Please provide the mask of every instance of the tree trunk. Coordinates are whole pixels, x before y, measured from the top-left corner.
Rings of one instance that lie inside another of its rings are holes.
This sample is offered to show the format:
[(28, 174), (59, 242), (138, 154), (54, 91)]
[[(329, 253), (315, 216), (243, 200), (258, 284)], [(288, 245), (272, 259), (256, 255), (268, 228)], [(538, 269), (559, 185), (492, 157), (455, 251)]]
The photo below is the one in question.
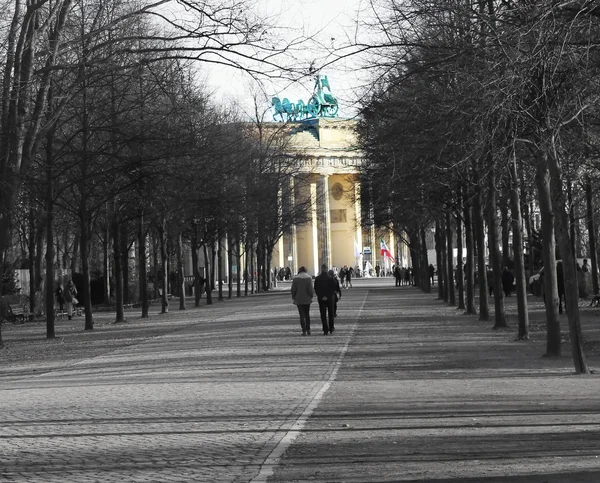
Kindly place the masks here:
[(466, 313), (470, 315), (476, 313), (474, 298), (474, 293), (475, 279), (474, 281), (475, 259), (473, 233), (473, 227), (471, 221), (471, 207), (468, 202), (463, 204), (463, 214), (465, 230), (466, 260), (465, 268), (466, 290)]
[(146, 232), (144, 218), (144, 211), (142, 211), (139, 222), (138, 244), (139, 258), (139, 275), (140, 297), (142, 308), (141, 318), (149, 318), (148, 282), (147, 281), (147, 262), (146, 239)]
[(153, 298), (155, 299), (159, 298), (159, 288), (160, 284), (159, 275), (159, 259), (158, 255), (159, 249), (159, 245), (157, 242), (156, 230), (152, 230), (152, 247), (153, 267), (153, 271), (154, 289)]
[(199, 249), (198, 236), (195, 228), (191, 240), (192, 271), (194, 278), (194, 303), (195, 307), (200, 307), (201, 296), (202, 288), (203, 288), (200, 282), (199, 261), (198, 251)]
[(444, 286), (443, 267), (442, 248), (442, 244), (441, 239), (442, 239), (440, 222), (436, 218), (435, 227), (435, 232), (434, 236), (435, 240), (436, 260), (438, 279), (437, 277), (438, 291), (438, 300), (443, 300), (444, 296)]
[(128, 238), (129, 232), (127, 222), (120, 222), (120, 228), (121, 232), (120, 237), (121, 248), (120, 253), (122, 260), (121, 268), (122, 270), (122, 279), (123, 301), (124, 304), (130, 304), (131, 302), (129, 287), (130, 276), (129, 269), (129, 242)]
[(245, 273), (244, 280), (244, 295), (248, 297), (248, 287), (250, 279), (250, 269), (249, 271), (250, 263), (250, 256), (252, 249), (252, 247), (248, 245), (248, 241), (246, 238), (245, 249), (245, 254), (244, 275)]
[(253, 249), (253, 244), (251, 244), (250, 261), (251, 271), (250, 269), (251, 290), (251, 294), (255, 294), (255, 275), (254, 277), (255, 271), (255, 259)]
[(240, 239), (238, 234), (236, 237), (236, 262), (237, 266), (236, 279), (236, 283), (237, 291), (236, 296), (241, 298), (241, 262), (242, 258), (241, 253)]
[(179, 310), (186, 310), (185, 291), (185, 277), (183, 261), (183, 245), (182, 234), (180, 230), (177, 236), (176, 257), (177, 255), (177, 278), (178, 282), (179, 302)]
[[(211, 287), (214, 291), (214, 289), (217, 285), (217, 272), (216, 274), (217, 266), (217, 246), (216, 248), (214, 241), (211, 246)], [(219, 243), (218, 240), (217, 243)]]
[(555, 151), (552, 155), (546, 156), (551, 177), (551, 195), (552, 205), (555, 217), (555, 227), (561, 253), (565, 290), (565, 300), (568, 319), (573, 361), (577, 374), (589, 374), (589, 369), (583, 349), (583, 343), (578, 302), (579, 298), (578, 282), (575, 259), (573, 251), (573, 243), (569, 235), (569, 219), (565, 210), (566, 206), (564, 195), (561, 168), (558, 156)]
[(272, 255), (273, 247), (269, 246), (265, 252), (266, 252), (265, 269), (265, 274), (267, 278), (267, 285), (270, 290), (272, 282), (271, 277), (271, 271)]
[(103, 269), (104, 273), (103, 294), (103, 298), (105, 306), (110, 304), (110, 258), (109, 254), (110, 246), (110, 229), (109, 216), (107, 212), (107, 217), (105, 235), (103, 245)]
[(455, 217), (456, 223), (457, 253), (456, 277), (456, 282), (458, 294), (458, 310), (465, 310), (464, 289), (464, 275), (463, 256), (464, 258), (463, 249), (463, 237), (461, 217), (460, 215), (463, 208), (462, 205), (462, 188), (459, 186), (458, 193), (458, 202), (457, 213)]
[(427, 293), (431, 293), (431, 284), (428, 275), (428, 265), (426, 241), (425, 227), (421, 226), (419, 230), (419, 236), (420, 242), (418, 254), (413, 272), (414, 279), (414, 285), (419, 286)]
[(498, 237), (499, 229), (498, 225), (497, 202), (498, 194), (495, 185), (495, 175), (490, 173), (489, 178), (490, 182), (488, 198), (489, 204), (488, 208), (489, 218), (489, 224), (488, 228), (489, 240), (490, 264), (492, 265), (494, 281), (494, 302), (495, 322), (493, 328), (495, 329), (507, 327), (504, 304), (504, 297), (502, 281), (502, 277), (501, 254), (499, 248), (499, 241)]
[[(488, 302), (488, 294), (487, 275), (485, 255), (485, 245), (484, 226), (481, 199), (482, 194), (479, 186), (473, 200), (473, 222), (475, 243), (477, 248), (477, 262), (480, 308), (479, 321), (488, 321), (490, 318)], [(476, 184), (479, 185), (479, 178), (476, 174)]]
[(207, 266), (205, 271), (207, 276), (205, 279), (205, 286), (207, 302), (207, 305), (212, 305), (213, 301), (212, 300), (212, 284), (211, 279), (208, 275), (211, 273), (212, 267), (208, 255), (208, 249), (206, 243), (203, 243), (203, 251), (205, 262), (208, 266)]
[(226, 235), (227, 243), (227, 249), (228, 271), (228, 299), (232, 299), (233, 291), (233, 258), (232, 245), (229, 231)]
[(258, 293), (262, 291), (262, 284), (261, 286), (262, 279), (262, 275), (261, 271), (262, 265), (262, 242), (260, 238), (257, 240), (256, 253), (256, 271), (257, 275), (256, 280), (256, 292)]
[(556, 269), (556, 255), (554, 233), (554, 215), (550, 195), (550, 175), (544, 160), (538, 160), (536, 179), (538, 189), (542, 234), (542, 252), (544, 268), (543, 287), (545, 298), (547, 337), (547, 343), (546, 356), (561, 356), (561, 338), (558, 308), (558, 295)]
[(168, 268), (167, 233), (166, 220), (163, 215), (160, 226), (158, 228), (160, 243), (162, 279), (161, 313), (168, 313), (169, 309), (168, 292), (168, 286), (169, 288), (168, 279), (169, 277)]
[(512, 216), (513, 249), (515, 266), (516, 292), (518, 315), (518, 340), (529, 339), (529, 325), (527, 299), (526, 290), (527, 290), (523, 248), (523, 229), (521, 213), (521, 205), (519, 185), (519, 179), (517, 173), (516, 153), (513, 150), (509, 164), (510, 184), (510, 196)]
[(447, 251), (445, 229), (445, 222), (443, 218), (440, 221), (440, 231), (439, 236), (441, 247), (441, 253), (442, 257), (441, 264), (438, 268), (438, 280), (441, 280), (440, 284), (443, 288), (442, 294), (444, 302), (448, 303), (449, 299), (448, 279), (447, 274), (447, 268), (448, 264), (447, 257)]
[(80, 240), (80, 234), (76, 233), (74, 238), (73, 245), (73, 249), (71, 255), (71, 274), (74, 275), (77, 271), (78, 266), (77, 263), (79, 254)]
[[(4, 262), (5, 258), (6, 250), (4, 243), (0, 239), (0, 280), (3, 280), (4, 272)], [(6, 228), (8, 230), (9, 228), (7, 224), (6, 227), (3, 227), (2, 219), (0, 217), (0, 238), (7, 235), (1, 231)], [(2, 323), (0, 323), (0, 348), (3, 348), (4, 346), (2, 335)], [(2, 297), (2, 284), (0, 281), (0, 298)]]
[(35, 312), (35, 303), (36, 287), (35, 280), (36, 276), (35, 271), (36, 237), (36, 222), (35, 224), (36, 215), (32, 207), (30, 207), (28, 225), (29, 225), (27, 242), (28, 248), (28, 259), (29, 265), (28, 269), (29, 273), (29, 289), (30, 293), (29, 300), (29, 313), (34, 316)]
[(505, 194), (506, 193), (502, 193), (501, 204), (500, 202), (502, 235), (501, 234), (502, 244), (502, 267), (510, 267), (510, 243), (509, 245), (510, 231), (509, 204)]
[(591, 179), (588, 174), (585, 179), (585, 190), (587, 214), (587, 224), (589, 240), (589, 252), (588, 254), (590, 258), (591, 268), (592, 292), (595, 296), (599, 294), (598, 265), (596, 246), (596, 232), (594, 220), (593, 195)]
[(224, 301), (223, 294), (223, 265), (222, 242), (222, 234), (219, 229), (217, 240), (217, 259), (218, 267), (217, 265), (218, 279), (218, 301)]
[[(572, 194), (573, 185), (570, 179), (567, 179), (565, 183), (562, 183), (564, 189), (564, 184), (566, 184), (567, 200), (563, 200), (568, 211), (568, 230), (571, 246), (572, 253), (574, 260), (577, 256), (576, 247), (576, 228), (575, 215), (573, 199), (573, 192)], [(558, 223), (558, 219), (556, 219), (556, 223)], [(553, 199), (554, 202), (554, 196)]]
[(453, 260), (454, 256), (453, 243), (453, 234), (450, 211), (446, 211), (446, 219), (445, 223), (446, 227), (447, 263), (447, 275), (446, 282), (448, 289), (448, 303), (453, 306), (456, 304), (456, 300), (453, 271)]
[(83, 281), (83, 296), (85, 311), (85, 330), (93, 330), (93, 319), (91, 299), (90, 268), (89, 270), (89, 245), (90, 221), (86, 218), (82, 217), (81, 221), (82, 225), (81, 230), (81, 238), (80, 247)]
[(123, 259), (121, 251), (123, 245), (121, 241), (122, 230), (116, 218), (116, 214), (113, 212), (113, 255), (114, 261), (115, 299), (115, 304), (116, 315), (115, 322), (125, 322), (124, 311), (123, 284)]
[(46, 136), (46, 198), (45, 202), (46, 216), (46, 238), (47, 242), (46, 253), (46, 285), (45, 290), (46, 312), (46, 335), (47, 339), (51, 339), (55, 338), (54, 288), (55, 283), (54, 274), (54, 185), (53, 168), (54, 160), (53, 139), (54, 132), (52, 129)]

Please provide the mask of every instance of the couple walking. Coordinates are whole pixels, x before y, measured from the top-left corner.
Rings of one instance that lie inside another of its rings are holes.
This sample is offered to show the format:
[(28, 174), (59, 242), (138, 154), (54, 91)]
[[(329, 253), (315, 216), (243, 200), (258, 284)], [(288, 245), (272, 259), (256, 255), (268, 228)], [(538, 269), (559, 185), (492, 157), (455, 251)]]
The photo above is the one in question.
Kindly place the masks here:
[(305, 267), (300, 267), (298, 274), (294, 278), (292, 283), (291, 292), (293, 302), (298, 308), (302, 330), (302, 336), (310, 335), (310, 306), (315, 293), (317, 297), (324, 335), (330, 334), (334, 332), (334, 318), (336, 315), (337, 299), (342, 296), (339, 282), (335, 277), (332, 272), (327, 270), (327, 265), (322, 265), (320, 274), (315, 278), (314, 285), (314, 290), (311, 276), (307, 273)]

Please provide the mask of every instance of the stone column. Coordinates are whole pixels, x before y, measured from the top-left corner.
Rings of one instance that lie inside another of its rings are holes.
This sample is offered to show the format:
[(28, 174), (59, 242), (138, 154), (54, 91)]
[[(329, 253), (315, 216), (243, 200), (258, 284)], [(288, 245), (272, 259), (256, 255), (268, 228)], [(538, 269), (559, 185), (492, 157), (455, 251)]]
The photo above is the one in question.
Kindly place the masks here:
[(318, 244), (318, 230), (317, 207), (317, 183), (310, 183), (311, 218), (312, 238), (313, 269), (313, 274), (318, 276), (319, 272)]
[(321, 194), (323, 201), (323, 219), (322, 234), (323, 232), (322, 240), (323, 244), (322, 249), (322, 257), (321, 264), (326, 264), (331, 270), (332, 262), (331, 223), (330, 202), (329, 175), (325, 175), (320, 178), (321, 188)]
[[(298, 262), (297, 239), (297, 228), (295, 223), (292, 223), (291, 228), (291, 242), (292, 250), (291, 248), (292, 262), (291, 268), (293, 274), (298, 273)], [(295, 204), (295, 181), (293, 175), (290, 179), (290, 205), (294, 210)]]
[(364, 268), (362, 251), (363, 249), (362, 224), (361, 205), (359, 188), (359, 184), (357, 183), (355, 178), (354, 192), (355, 204), (355, 233), (354, 238), (357, 244), (359, 252), (360, 253), (357, 260), (354, 261), (359, 265), (361, 272)]
[[(282, 234), (277, 243), (278, 258), (277, 261), (277, 268), (285, 266), (284, 257), (284, 235)], [(277, 200), (278, 206), (278, 220), (281, 227), (283, 224), (283, 190), (280, 188), (278, 191), (278, 196)], [(273, 259), (272, 264), (275, 263)]]

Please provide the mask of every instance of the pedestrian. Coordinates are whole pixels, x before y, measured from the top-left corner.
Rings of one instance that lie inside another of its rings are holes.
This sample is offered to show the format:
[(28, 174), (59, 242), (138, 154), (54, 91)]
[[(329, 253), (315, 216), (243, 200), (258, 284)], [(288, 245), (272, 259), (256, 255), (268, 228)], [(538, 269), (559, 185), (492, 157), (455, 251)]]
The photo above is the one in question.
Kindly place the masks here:
[(333, 271), (334, 270), (329, 270), (329, 275), (333, 277), (335, 283), (334, 302), (334, 308), (333, 310), (334, 314), (334, 318), (337, 317), (337, 308), (338, 302), (341, 298), (342, 294), (340, 284), (340, 282), (338, 278)]
[(494, 275), (492, 270), (488, 267), (486, 271), (487, 284), (488, 288), (489, 296), (491, 297), (494, 293)]
[(59, 283), (59, 284), (55, 292), (58, 305), (59, 305), (59, 309), (61, 313), (61, 315), (64, 311), (65, 298), (64, 293), (64, 288), (62, 283)]
[(327, 335), (334, 332), (334, 297), (336, 285), (334, 279), (328, 273), (327, 265), (323, 264), (321, 268), (321, 273), (315, 278), (314, 289), (317, 296), (324, 335)]
[(502, 273), (502, 284), (504, 293), (506, 297), (512, 296), (511, 295), (513, 289), (514, 279), (514, 278), (513, 274), (509, 271), (508, 267), (504, 267), (504, 269)]
[(585, 259), (583, 261), (582, 271), (585, 272), (589, 272), (590, 270), (590, 266), (588, 265), (588, 261), (589, 260)]
[(340, 283), (342, 288), (347, 288), (345, 287), (346, 273), (347, 268), (348, 267), (344, 266), (340, 269), (339, 274), (339, 278), (338, 282)]
[(71, 321), (73, 313), (73, 306), (76, 306), (78, 303), (76, 296), (78, 292), (72, 280), (69, 281), (64, 292), (64, 296), (66, 304), (68, 319)]
[(345, 274), (346, 282), (346, 289), (348, 289), (352, 287), (352, 285), (351, 281), (353, 272), (353, 268), (350, 266), (351, 267), (346, 267), (346, 276)]
[(293, 279), (291, 288), (291, 292), (293, 303), (297, 306), (300, 318), (300, 323), (303, 336), (310, 335), (310, 306), (312, 302), (314, 291), (313, 292), (312, 278), (307, 272), (305, 266), (300, 266), (298, 273)]
[(376, 276), (379, 277), (380, 275), (381, 268), (378, 263), (377, 263), (375, 267)]
[(430, 264), (428, 268), (429, 273), (429, 277), (431, 281), (431, 285), (434, 285), (435, 267), (434, 268), (433, 264)]

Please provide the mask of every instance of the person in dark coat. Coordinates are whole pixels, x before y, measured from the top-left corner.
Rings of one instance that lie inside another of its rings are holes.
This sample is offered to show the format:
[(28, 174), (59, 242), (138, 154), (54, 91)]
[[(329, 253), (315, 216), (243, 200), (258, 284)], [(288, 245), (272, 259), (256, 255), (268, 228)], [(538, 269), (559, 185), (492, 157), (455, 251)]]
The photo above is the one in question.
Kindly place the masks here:
[(489, 295), (491, 297), (494, 293), (494, 280), (493, 271), (489, 269), (487, 269), (486, 273), (487, 283)]
[(346, 280), (346, 289), (353, 287), (351, 281), (353, 272), (353, 268), (350, 266), (351, 267), (346, 267), (345, 282)]
[(338, 278), (333, 271), (334, 270), (330, 270), (328, 271), (329, 275), (333, 277), (335, 283), (334, 302), (334, 318), (337, 317), (337, 306), (339, 299), (341, 299), (342, 294), (341, 289), (340, 282)]
[(312, 277), (307, 273), (306, 269), (303, 265), (299, 270), (298, 274), (293, 279), (291, 289), (291, 293), (294, 304), (297, 306), (300, 318), (300, 323), (303, 336), (310, 335), (310, 306), (312, 302), (314, 292), (313, 291)]
[(317, 296), (324, 335), (327, 335), (334, 332), (334, 309), (336, 285), (334, 278), (328, 274), (327, 265), (323, 264), (321, 268), (321, 273), (315, 278), (314, 291)]
[(64, 312), (64, 306), (65, 302), (64, 289), (62, 283), (60, 283), (55, 292), (57, 301), (59, 305), (59, 309), (61, 313)]
[(66, 289), (64, 292), (64, 296), (66, 304), (68, 319), (71, 320), (73, 313), (73, 306), (76, 306), (78, 303), (76, 296), (78, 292), (72, 280), (67, 283)]
[(514, 279), (514, 278), (513, 274), (508, 270), (508, 267), (504, 267), (504, 269), (502, 273), (502, 284), (504, 293), (506, 297), (512, 296), (511, 295), (513, 289)]

